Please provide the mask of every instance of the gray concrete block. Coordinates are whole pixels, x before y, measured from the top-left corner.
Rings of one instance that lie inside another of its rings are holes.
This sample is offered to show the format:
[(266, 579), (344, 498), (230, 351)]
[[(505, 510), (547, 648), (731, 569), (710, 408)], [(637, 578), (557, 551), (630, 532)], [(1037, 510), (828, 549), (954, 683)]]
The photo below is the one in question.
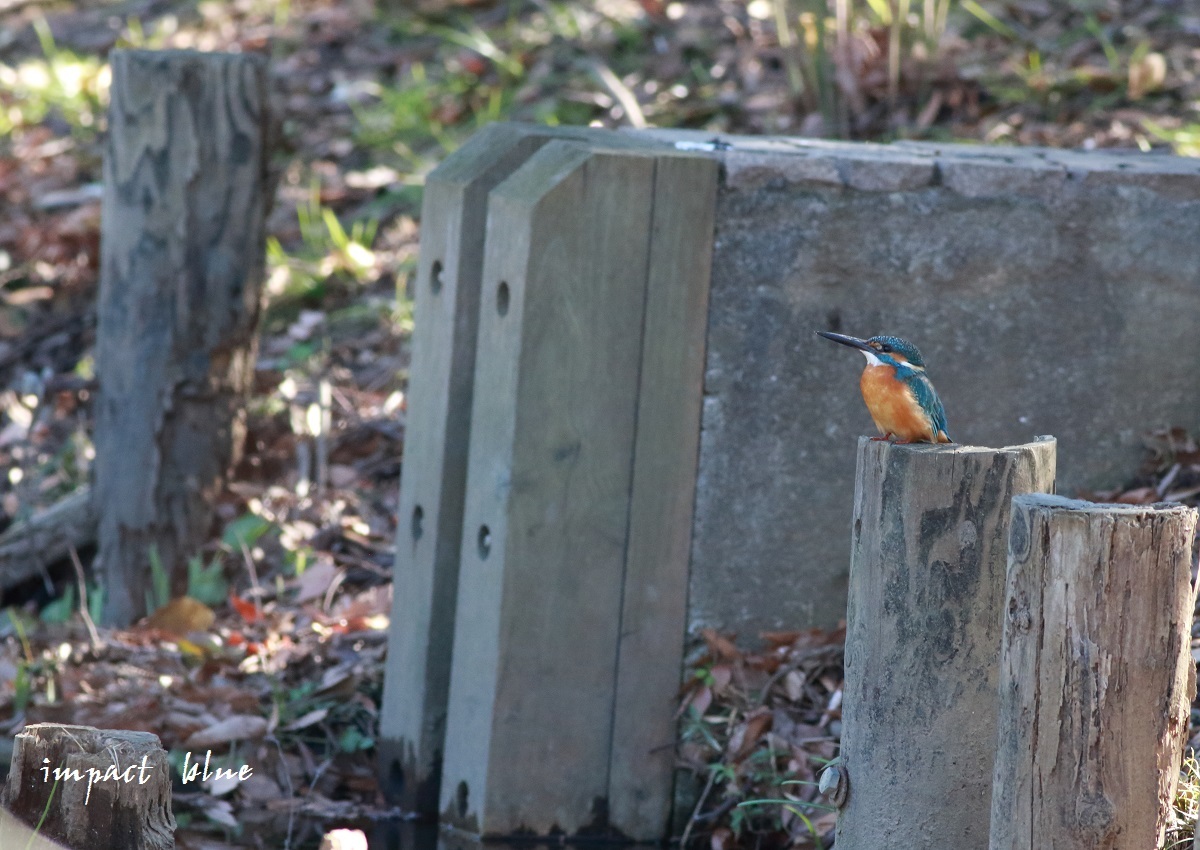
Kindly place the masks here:
[(689, 150), (707, 150), (724, 164), (717, 209), (690, 593), (690, 628), (716, 626), (751, 638), (764, 629), (832, 624), (844, 616), (856, 437), (874, 430), (857, 389), (861, 358), (813, 335), (820, 328), (859, 335), (896, 334), (918, 343), (945, 403), (952, 437), (965, 445), (1011, 445), (1045, 433), (1058, 437), (1060, 491), (1117, 485), (1138, 465), (1141, 433), (1166, 424), (1197, 428), (1200, 412), (1193, 373), (1200, 353), (1200, 162), (1169, 156), (925, 144), (869, 145), (651, 131), (656, 139), (676, 138)]

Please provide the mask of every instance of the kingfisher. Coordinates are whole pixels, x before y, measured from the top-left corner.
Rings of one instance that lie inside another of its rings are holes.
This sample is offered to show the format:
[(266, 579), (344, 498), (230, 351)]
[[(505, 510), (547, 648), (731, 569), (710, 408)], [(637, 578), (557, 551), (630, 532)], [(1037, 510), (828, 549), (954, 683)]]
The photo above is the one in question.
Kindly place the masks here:
[(936, 443), (950, 443), (943, 405), (925, 372), (925, 364), (917, 346), (903, 339), (892, 336), (876, 336), (865, 340), (832, 332), (818, 331), (817, 335), (860, 350), (866, 358), (867, 364), (860, 378), (860, 388), (869, 413), (882, 436), (871, 438), (877, 440), (890, 440), (894, 437), (901, 443), (923, 442)]

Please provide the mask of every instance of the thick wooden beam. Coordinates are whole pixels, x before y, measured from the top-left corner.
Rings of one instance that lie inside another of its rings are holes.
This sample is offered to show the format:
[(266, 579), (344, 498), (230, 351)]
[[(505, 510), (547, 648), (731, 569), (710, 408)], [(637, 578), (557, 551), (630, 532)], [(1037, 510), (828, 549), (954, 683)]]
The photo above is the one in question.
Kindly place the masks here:
[(838, 819), (836, 844), (844, 850), (890, 847), (983, 848), (987, 847), (997, 710), (997, 689), (1009, 517), (1013, 495), (1053, 490), (1056, 443), (1051, 437), (1003, 449), (896, 445), (860, 437), (853, 523), (846, 650), (841, 760), (822, 781), (844, 805)]
[(394, 597), (380, 726), (379, 759), (386, 790), (405, 810), (436, 816), (451, 659), (475, 361), (475, 347), (486, 224), (487, 194), (544, 143), (546, 136), (515, 125), (493, 125), (480, 132), (430, 174), (424, 189), (420, 259), (415, 285), (415, 317), (412, 360), (407, 397), (408, 412), (394, 574)]
[[(640, 137), (581, 128), (493, 123), (481, 131), (431, 173), (425, 185), (419, 265), (415, 283), (415, 322), (394, 574), (395, 590), (378, 748), (380, 773), (386, 792), (404, 808), (430, 817), (437, 814), (459, 570), (463, 509), (471, 425), (480, 296), (489, 193), (551, 139), (572, 139), (584, 144), (603, 141), (606, 146), (666, 151), (669, 145)], [(506, 225), (498, 221), (494, 239), (506, 240)]]
[(679, 681), (686, 600), (686, 570), (699, 412), (711, 213), (717, 170), (710, 160), (674, 154), (601, 150), (554, 140), (491, 193), (481, 301), (471, 437), (441, 805), (443, 820), (481, 835), (566, 833), (662, 839), (670, 800), (671, 696)]
[(211, 535), (212, 503), (240, 449), (243, 435), (242, 406), (253, 376), (265, 245), (264, 217), (268, 204), (268, 151), (271, 134), (266, 64), (256, 56), (119, 50), (112, 53), (113, 82), (104, 173), (102, 248), (96, 348), (95, 463), (94, 503), (99, 521), (99, 552), (107, 591), (105, 621), (122, 626), (145, 614), (151, 551), (181, 586), (185, 563)]
[(608, 797), (610, 822), (623, 833), (649, 841), (668, 837), (675, 758), (676, 711), (682, 671), (702, 397), (718, 163), (713, 159), (660, 155), (656, 157), (652, 227), (631, 498), (629, 537), (623, 594)]
[(1194, 599), (1190, 573), (1197, 511), (1180, 505), (1101, 505), (1049, 496), (1020, 496), (1013, 503), (1001, 671), (1000, 718), (990, 836), (990, 850), (1081, 850), (1161, 847), (1175, 791), (1196, 683), (1190, 646)]
[(561, 830), (571, 835), (606, 816), (593, 805), (607, 799), (616, 662), (628, 517), (655, 162), (649, 156), (594, 153), (583, 146), (558, 141), (547, 145), (490, 195), (489, 228), (504, 238), (489, 238), (485, 258), (473, 418), (488, 426), (472, 429), (441, 806), (444, 819), (471, 832), (493, 835)]
[(1, 803), (19, 820), (36, 829), (39, 834), (75, 850), (173, 850), (176, 822), (172, 814), (170, 764), (156, 734), (124, 730), (100, 730), (92, 727), (55, 724), (29, 725), (16, 736), (12, 762)]

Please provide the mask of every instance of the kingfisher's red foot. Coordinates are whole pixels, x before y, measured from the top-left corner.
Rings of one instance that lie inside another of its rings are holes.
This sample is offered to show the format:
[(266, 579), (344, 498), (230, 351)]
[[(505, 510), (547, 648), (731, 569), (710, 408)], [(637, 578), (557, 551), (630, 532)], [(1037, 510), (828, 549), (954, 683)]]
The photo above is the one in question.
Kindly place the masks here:
[(869, 438), (870, 441), (888, 441), (890, 438), (890, 436), (874, 436)]

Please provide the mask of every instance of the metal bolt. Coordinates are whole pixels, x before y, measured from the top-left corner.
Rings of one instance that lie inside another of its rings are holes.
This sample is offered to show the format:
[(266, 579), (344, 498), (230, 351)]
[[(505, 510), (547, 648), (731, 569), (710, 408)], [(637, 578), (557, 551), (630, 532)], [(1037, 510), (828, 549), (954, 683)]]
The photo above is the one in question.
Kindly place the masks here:
[(844, 765), (835, 763), (827, 766), (820, 776), (818, 789), (835, 807), (840, 808), (844, 806), (847, 800), (849, 792), (849, 777)]

